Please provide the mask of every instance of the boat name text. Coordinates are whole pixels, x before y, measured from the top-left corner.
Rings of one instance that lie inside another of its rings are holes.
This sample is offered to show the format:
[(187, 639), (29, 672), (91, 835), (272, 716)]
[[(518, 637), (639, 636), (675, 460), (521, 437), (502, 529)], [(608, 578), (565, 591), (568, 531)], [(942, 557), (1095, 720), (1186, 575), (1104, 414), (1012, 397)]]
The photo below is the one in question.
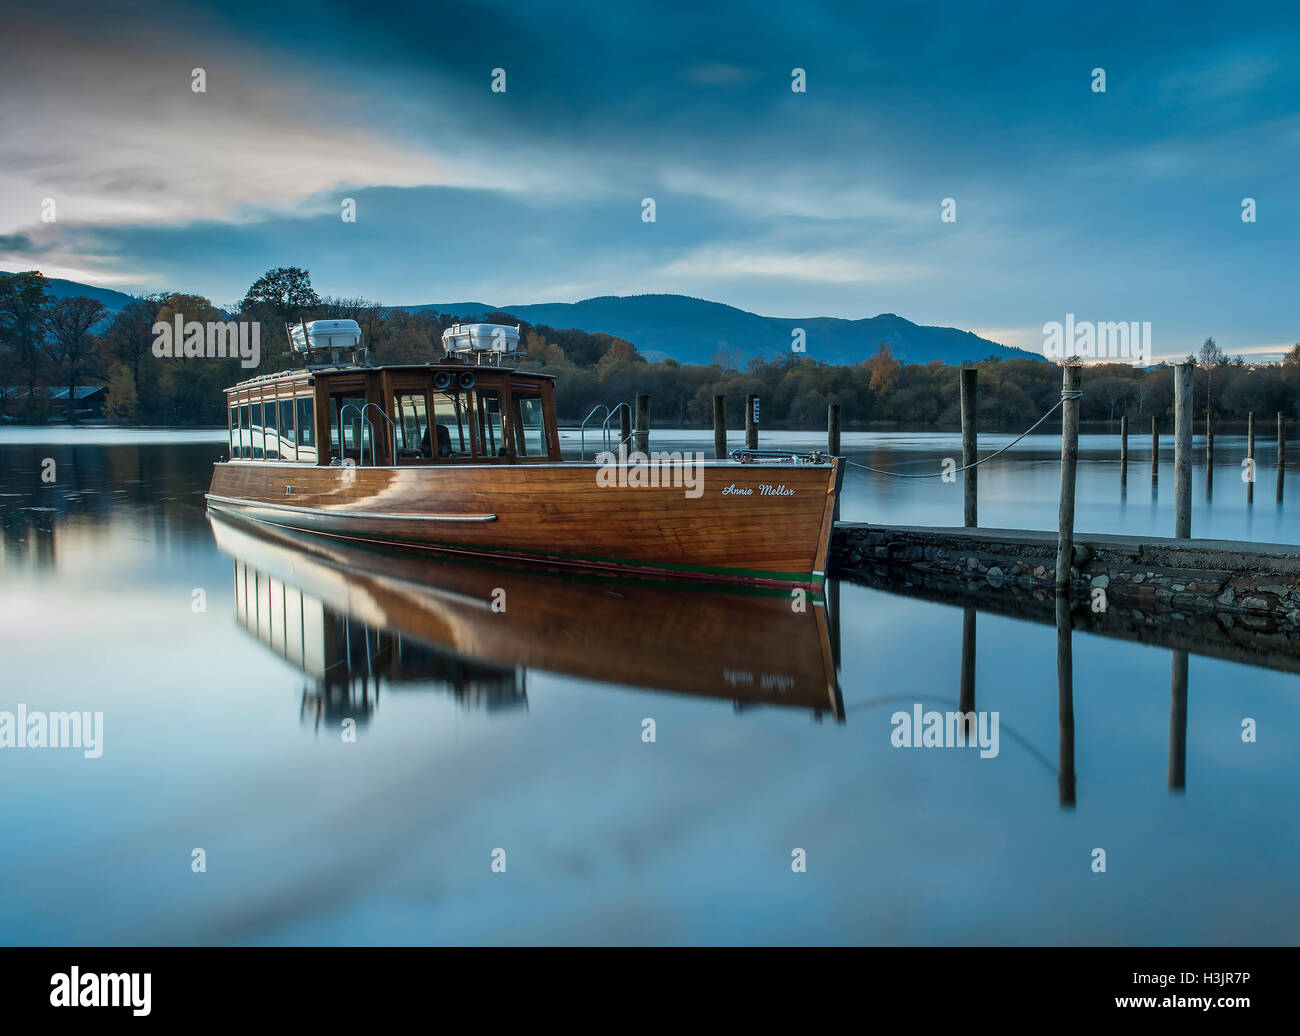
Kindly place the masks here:
[[(759, 484), (758, 489), (759, 496), (791, 496), (796, 495), (796, 491), (783, 484), (776, 485), (766, 484)], [(733, 483), (722, 490), (722, 495), (749, 496), (753, 495), (754, 491), (753, 487), (740, 487)]]

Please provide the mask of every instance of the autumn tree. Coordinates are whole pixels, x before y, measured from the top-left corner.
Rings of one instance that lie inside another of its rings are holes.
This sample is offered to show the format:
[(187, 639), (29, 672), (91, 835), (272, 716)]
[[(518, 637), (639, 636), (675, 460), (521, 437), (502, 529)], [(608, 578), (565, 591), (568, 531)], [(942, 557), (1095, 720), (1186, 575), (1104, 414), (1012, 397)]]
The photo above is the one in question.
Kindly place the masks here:
[(125, 363), (117, 363), (111, 373), (104, 410), (105, 417), (112, 421), (127, 424), (135, 423), (141, 416), (134, 375), (130, 366)]
[(889, 395), (898, 381), (901, 365), (894, 358), (889, 344), (881, 343), (876, 353), (867, 363), (867, 369), (869, 373), (869, 388), (880, 397)]

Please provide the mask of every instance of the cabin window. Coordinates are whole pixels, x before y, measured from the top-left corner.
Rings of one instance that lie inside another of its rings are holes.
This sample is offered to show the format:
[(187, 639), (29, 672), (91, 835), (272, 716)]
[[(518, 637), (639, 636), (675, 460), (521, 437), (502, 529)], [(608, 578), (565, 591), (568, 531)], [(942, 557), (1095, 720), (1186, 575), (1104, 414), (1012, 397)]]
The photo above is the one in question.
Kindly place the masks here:
[(282, 459), (293, 461), (297, 459), (296, 452), (294, 426), (294, 404), (292, 399), (281, 399), (278, 404), (279, 410), (280, 455)]
[(517, 457), (549, 457), (542, 399), (539, 395), (516, 394), (512, 396), (514, 411), (515, 448)]
[(495, 390), (477, 391), (477, 422), (479, 455), (483, 457), (504, 457), (509, 455), (504, 434), (501, 394)]
[(251, 437), (252, 455), (253, 459), (264, 459), (263, 407), (260, 398), (259, 400), (250, 401)]
[(277, 402), (273, 397), (264, 401), (263, 405), (264, 427), (264, 451), (265, 459), (272, 460), (279, 458), (279, 445), (277, 429)]
[(468, 458), (472, 454), (469, 430), (469, 415), (466, 404), (459, 392), (435, 392), (433, 400), (434, 412), (434, 456), (440, 459)]
[(231, 459), (236, 459), (238, 455), (239, 421), (238, 408), (233, 405), (229, 405), (229, 427), (228, 431), (229, 445), (230, 450), (229, 455)]
[(314, 421), (314, 401), (312, 397), (306, 396), (297, 398), (297, 455), (299, 460), (314, 463), (317, 459), (314, 434), (315, 430)]
[(241, 459), (251, 459), (250, 420), (249, 405), (245, 403), (238, 407), (240, 413), (239, 426), (239, 455)]
[[(334, 457), (340, 459), (351, 458), (359, 463), (363, 462), (362, 452), (370, 450), (370, 438), (369, 427), (361, 418), (361, 412), (367, 403), (364, 395), (339, 395), (331, 397), (331, 450)], [(340, 414), (343, 414), (343, 441), (340, 449)]]
[[(398, 455), (401, 459), (433, 458), (434, 443), (430, 435), (426, 395), (422, 392), (396, 392), (393, 398), (393, 418), (395, 426)], [(435, 433), (440, 446), (446, 430)], [(448, 453), (439, 456), (449, 455), (450, 441), (448, 436), (446, 446)]]

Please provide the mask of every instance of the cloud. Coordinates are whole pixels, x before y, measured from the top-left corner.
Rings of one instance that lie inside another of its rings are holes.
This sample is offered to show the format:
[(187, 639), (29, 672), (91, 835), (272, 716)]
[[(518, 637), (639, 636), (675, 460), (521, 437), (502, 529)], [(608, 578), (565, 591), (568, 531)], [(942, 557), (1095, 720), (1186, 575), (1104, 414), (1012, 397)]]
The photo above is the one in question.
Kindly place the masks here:
[(661, 168), (660, 179), (670, 191), (707, 198), (754, 216), (795, 218), (831, 222), (874, 220), (906, 223), (937, 220), (938, 200), (924, 203), (900, 200), (886, 191), (863, 184), (861, 176), (855, 176), (852, 183), (829, 182), (824, 167), (806, 162), (793, 170), (777, 155), (764, 175), (759, 176), (751, 169), (730, 169), (723, 174), (699, 167), (675, 163)]
[(757, 73), (750, 69), (720, 62), (710, 62), (692, 66), (683, 70), (680, 77), (686, 82), (704, 86), (732, 86), (749, 84), (757, 78)]
[[(269, 59), (229, 40), (182, 46), (164, 37), (118, 39), (108, 46), (76, 25), (56, 29), (31, 23), (12, 36), (23, 40), (0, 65), (0, 136), (6, 143), (0, 176), (0, 233), (35, 227), (28, 233), (8, 233), (0, 250), (15, 252), (19, 240), (53, 236), (57, 228), (39, 226), (44, 199), (55, 199), (60, 226), (177, 224), (200, 220), (257, 221), (271, 214), (338, 206), (349, 189), (367, 186), (472, 186), (478, 189), (539, 192), (571, 184), (569, 170), (521, 162), (507, 149), (453, 137), (436, 146), (420, 135), (395, 133), (359, 98), (288, 56)], [(206, 93), (192, 90), (194, 65), (205, 71)]]
[(991, 328), (970, 327), (965, 329), (982, 338), (1001, 344), (1035, 352), (1043, 348), (1044, 335), (1041, 326), (1033, 327)]
[(1159, 84), (1160, 91), (1165, 94), (1168, 102), (1179, 105), (1245, 98), (1265, 88), (1273, 76), (1284, 68), (1283, 61), (1271, 55), (1238, 53), (1225, 55), (1207, 64), (1181, 69), (1163, 78)]
[(925, 271), (916, 266), (869, 262), (860, 255), (843, 251), (765, 251), (758, 248), (704, 246), (669, 262), (651, 275), (661, 281), (677, 281), (684, 284), (700, 281), (713, 282), (755, 277), (829, 284), (857, 284), (901, 281), (924, 275)]

